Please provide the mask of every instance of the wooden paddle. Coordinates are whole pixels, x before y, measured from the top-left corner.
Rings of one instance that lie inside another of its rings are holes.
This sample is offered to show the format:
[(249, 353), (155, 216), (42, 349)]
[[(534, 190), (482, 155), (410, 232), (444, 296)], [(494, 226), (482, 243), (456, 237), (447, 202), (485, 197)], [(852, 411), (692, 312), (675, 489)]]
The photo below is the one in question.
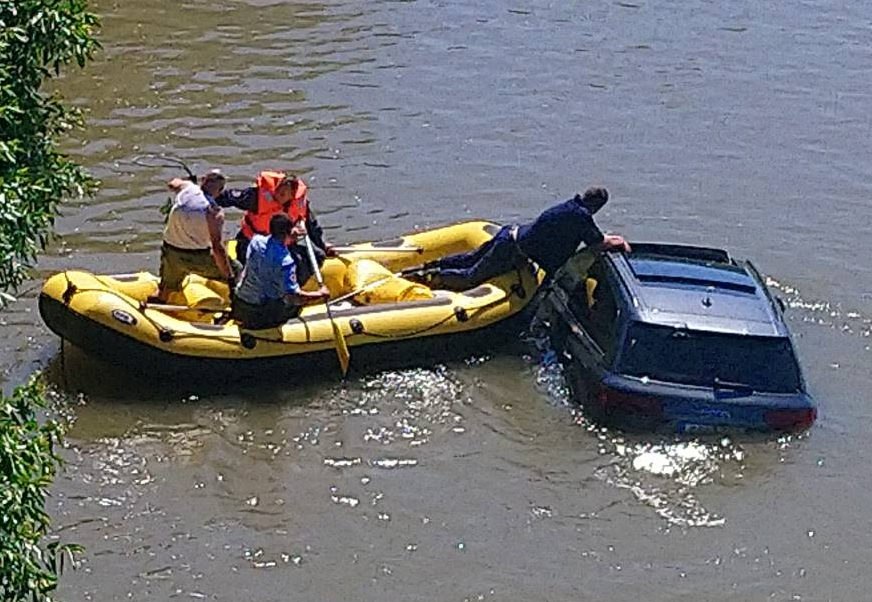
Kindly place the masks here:
[[(350, 361), (350, 353), (345, 339), (343, 334), (336, 323), (333, 317), (328, 299), (325, 303), (326, 311), (332, 327), (335, 347), (343, 378), (347, 373)], [(319, 286), (325, 286), (322, 274), (318, 265), (313, 246), (308, 234), (305, 235), (305, 244), (310, 264)]]

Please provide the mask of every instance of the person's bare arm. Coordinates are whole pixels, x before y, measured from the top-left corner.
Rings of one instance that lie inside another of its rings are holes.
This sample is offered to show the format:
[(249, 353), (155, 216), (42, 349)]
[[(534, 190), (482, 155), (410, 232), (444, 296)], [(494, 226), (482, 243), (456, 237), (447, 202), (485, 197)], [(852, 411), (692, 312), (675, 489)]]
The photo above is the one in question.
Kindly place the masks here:
[(192, 184), (189, 180), (185, 180), (180, 178), (174, 178), (167, 182), (168, 188), (173, 192), (177, 193), (181, 191), (185, 186)]
[(223, 276), (229, 280), (232, 276), (232, 272), (230, 268), (229, 258), (222, 240), (224, 217), (223, 211), (217, 207), (212, 207), (207, 211), (206, 216), (211, 245), (211, 253), (216, 265)]
[(623, 251), (628, 253), (632, 250), (630, 245), (622, 236), (614, 234), (605, 234), (601, 246), (602, 251)]
[(296, 293), (289, 293), (285, 296), (291, 304), (300, 306), (311, 305), (327, 301), (330, 296), (329, 290), (326, 286), (322, 286), (318, 291), (305, 291), (301, 290)]

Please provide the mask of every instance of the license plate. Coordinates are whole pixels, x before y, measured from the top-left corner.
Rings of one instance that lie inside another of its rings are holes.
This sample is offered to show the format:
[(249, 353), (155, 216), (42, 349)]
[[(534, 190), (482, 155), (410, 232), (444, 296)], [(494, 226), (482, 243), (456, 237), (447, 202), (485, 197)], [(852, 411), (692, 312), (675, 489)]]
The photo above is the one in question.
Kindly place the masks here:
[(719, 430), (717, 426), (700, 424), (686, 422), (677, 424), (676, 429), (677, 433), (690, 434), (706, 434), (715, 433)]

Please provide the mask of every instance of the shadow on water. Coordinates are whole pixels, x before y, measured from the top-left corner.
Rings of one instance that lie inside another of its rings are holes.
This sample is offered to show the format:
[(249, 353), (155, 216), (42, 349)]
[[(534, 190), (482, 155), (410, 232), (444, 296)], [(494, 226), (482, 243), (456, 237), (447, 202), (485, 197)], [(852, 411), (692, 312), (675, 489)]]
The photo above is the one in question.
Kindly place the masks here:
[(52, 357), (46, 366), (45, 375), (49, 383), (69, 394), (83, 394), (91, 398), (111, 399), (123, 403), (127, 401), (165, 401), (169, 399), (184, 399), (194, 396), (237, 396), (246, 397), (254, 390), (258, 391), (251, 401), (268, 402), (279, 398), (281, 393), (293, 388), (301, 393), (301, 398), (327, 384), (341, 383), (338, 365), (329, 370), (295, 372), (292, 380), (277, 371), (260, 373), (250, 370), (225, 370), (207, 369), (186, 373), (172, 373), (157, 375), (146, 372), (138, 372), (98, 358), (74, 346), (65, 343), (59, 352)]
[[(361, 420), (382, 423), (358, 434), (363, 441), (385, 446), (396, 440), (415, 447), (428, 441), (436, 423), (451, 426), (463, 418), (452, 413), (451, 408), (462, 401), (466, 391), (449, 366), (438, 365), (362, 374), (349, 373), (347, 380), (339, 380), (338, 373), (310, 374), (305, 378), (283, 381), (280, 375), (258, 380), (249, 375), (239, 379), (226, 378), (206, 384), (170, 379), (154, 379), (121, 371), (72, 347), (54, 357), (44, 373), (55, 389), (56, 409), (69, 420), (69, 439), (78, 452), (111, 445), (115, 449), (152, 449), (168, 459), (167, 453), (202, 459), (203, 449), (219, 439), (235, 450), (266, 450), (264, 458), (271, 458), (276, 450), (289, 451), (302, 445), (317, 446), (321, 437), (335, 438)], [(377, 457), (372, 462), (386, 462), (391, 469), (391, 460)]]
[(157, 375), (124, 367), (97, 357), (67, 343), (47, 363), (44, 373), (49, 383), (68, 394), (115, 400), (121, 403), (128, 401), (162, 401), (202, 396), (239, 397), (266, 404), (278, 402), (286, 403), (289, 398), (306, 399), (327, 387), (344, 387), (347, 383), (370, 377), (381, 372), (439, 368), (442, 364), (458, 365), (474, 363), (483, 354), (497, 353), (508, 356), (521, 356), (526, 344), (515, 337), (489, 345), (484, 341), (465, 349), (461, 355), (449, 344), (437, 343), (416, 353), (393, 353), (382, 358), (371, 350), (352, 349), (352, 364), (347, 377), (343, 379), (333, 350), (323, 353), (304, 369), (288, 369), (279, 361), (262, 370), (238, 368), (218, 369), (205, 365), (199, 369)]

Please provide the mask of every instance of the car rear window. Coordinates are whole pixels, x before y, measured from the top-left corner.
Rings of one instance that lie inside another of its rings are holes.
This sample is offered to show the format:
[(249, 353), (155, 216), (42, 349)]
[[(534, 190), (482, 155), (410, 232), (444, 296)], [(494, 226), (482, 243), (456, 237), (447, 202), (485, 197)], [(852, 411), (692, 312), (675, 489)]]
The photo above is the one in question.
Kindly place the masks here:
[(631, 323), (618, 365), (618, 372), (629, 376), (648, 377), (654, 380), (694, 385), (713, 386), (720, 382), (723, 386), (743, 385), (762, 392), (797, 392), (802, 388), (798, 367), (790, 341), (783, 337), (745, 336), (698, 331), (646, 324)]

